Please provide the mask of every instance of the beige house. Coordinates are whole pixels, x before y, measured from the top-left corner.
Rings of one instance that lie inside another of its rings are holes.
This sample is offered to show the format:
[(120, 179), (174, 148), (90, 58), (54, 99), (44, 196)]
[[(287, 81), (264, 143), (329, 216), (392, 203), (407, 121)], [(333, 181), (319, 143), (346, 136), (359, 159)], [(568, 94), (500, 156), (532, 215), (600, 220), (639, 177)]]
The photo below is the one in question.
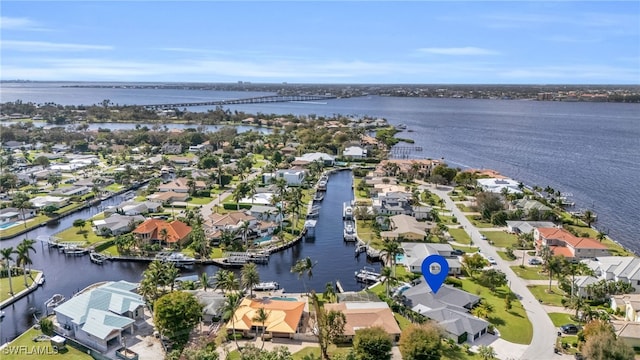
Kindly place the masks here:
[(384, 239), (391, 239), (396, 240), (402, 237), (404, 240), (419, 241), (425, 241), (428, 231), (436, 225), (430, 222), (420, 222), (411, 216), (402, 214), (389, 217), (392, 231), (384, 231), (379, 234)]
[(346, 323), (344, 329), (344, 336), (348, 339), (353, 339), (356, 332), (360, 329), (378, 326), (383, 328), (389, 335), (393, 337), (394, 341), (398, 341), (400, 337), (401, 331), (388, 304), (384, 302), (379, 301), (377, 302), (347, 302), (324, 304), (325, 311), (337, 310), (342, 312), (346, 318)]

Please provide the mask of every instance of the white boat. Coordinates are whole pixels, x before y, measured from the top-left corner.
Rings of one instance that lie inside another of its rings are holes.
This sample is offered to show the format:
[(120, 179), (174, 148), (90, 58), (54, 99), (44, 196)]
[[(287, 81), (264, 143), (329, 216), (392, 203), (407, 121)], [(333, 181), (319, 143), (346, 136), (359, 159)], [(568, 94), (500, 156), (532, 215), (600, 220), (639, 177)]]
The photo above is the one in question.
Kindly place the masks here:
[(356, 237), (355, 234), (355, 230), (353, 221), (345, 221), (344, 223), (344, 227), (343, 236), (345, 241), (355, 241)]
[(318, 187), (316, 188), (320, 191), (326, 191), (327, 187), (327, 181), (323, 180), (320, 180), (318, 183)]
[(91, 262), (98, 264), (103, 264), (106, 259), (107, 261), (108, 257), (105, 255), (94, 252), (92, 252), (89, 254)]
[(348, 205), (344, 207), (343, 216), (344, 219), (351, 219), (353, 216), (353, 208), (349, 205)]
[(75, 256), (84, 256), (88, 251), (89, 250), (85, 249), (74, 247), (67, 247), (69, 248), (65, 248), (63, 251), (66, 255)]
[(381, 275), (380, 274), (375, 272), (373, 268), (364, 267), (364, 268), (360, 270), (355, 272), (356, 281), (369, 284), (370, 283), (374, 283), (378, 281)]
[(176, 267), (180, 267), (189, 266), (195, 264), (195, 258), (193, 258), (181, 253), (171, 253), (171, 254), (163, 258), (162, 261), (169, 262), (173, 263)]
[(396, 126), (396, 129), (403, 130), (407, 129), (407, 125), (405, 124), (400, 124)]
[(54, 294), (51, 298), (46, 301), (45, 302), (45, 306), (47, 310), (47, 314), (49, 314), (49, 310), (51, 310), (58, 306), (66, 301), (66, 298), (61, 294)]
[(39, 285), (43, 285), (45, 283), (45, 279), (44, 272), (41, 277), (38, 280), (37, 284)]
[(254, 285), (253, 288), (254, 291), (274, 291), (280, 289), (280, 285), (276, 282), (261, 282), (261, 283)]
[(316, 192), (314, 197), (313, 200), (316, 201), (320, 202), (321, 201), (324, 199), (325, 195), (323, 192)]
[(4, 318), (5, 314), (5, 312), (0, 310), (0, 319), (3, 318)]

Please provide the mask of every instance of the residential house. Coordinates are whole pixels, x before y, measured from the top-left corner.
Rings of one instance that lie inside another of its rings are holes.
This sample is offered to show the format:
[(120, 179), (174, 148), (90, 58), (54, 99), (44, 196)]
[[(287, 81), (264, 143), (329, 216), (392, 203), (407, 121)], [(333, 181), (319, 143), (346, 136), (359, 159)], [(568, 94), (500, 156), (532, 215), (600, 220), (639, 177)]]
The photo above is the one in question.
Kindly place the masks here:
[(130, 215), (128, 216), (138, 215), (157, 212), (162, 205), (162, 202), (150, 201), (139, 202), (133, 201), (127, 201), (115, 206), (109, 207), (104, 210), (105, 215), (109, 215), (117, 213), (124, 215)]
[(257, 205), (253, 205), (249, 211), (251, 216), (259, 220), (279, 223), (283, 219), (282, 215), (277, 207), (273, 206)]
[(437, 293), (433, 293), (430, 287), (422, 280), (420, 283), (402, 292), (403, 303), (412, 310), (425, 316), (439, 323), (446, 333), (448, 337), (454, 340), (458, 343), (469, 342), (474, 342), (487, 333), (490, 324), (486, 321), (470, 314), (469, 311), (480, 302), (480, 297), (469, 293), (446, 284), (439, 289)]
[(398, 173), (413, 174), (418, 177), (429, 177), (434, 167), (442, 163), (438, 160), (424, 159), (390, 159), (388, 160), (384, 160), (379, 163), (373, 173), (376, 176), (385, 176), (394, 175), (387, 172), (387, 164), (391, 163), (397, 165)]
[(611, 308), (615, 311), (619, 310), (624, 313), (624, 320), (634, 322), (640, 323), (640, 294), (636, 293), (637, 294), (631, 294), (617, 295), (611, 296), (610, 303)]
[[(292, 338), (301, 331), (303, 315), (307, 301), (288, 301), (265, 298), (263, 299), (254, 299), (244, 298), (233, 315), (233, 320), (229, 321), (226, 326), (229, 331), (239, 331), (246, 335), (262, 333), (269, 335), (274, 338)], [(257, 313), (260, 309), (264, 309), (268, 316), (264, 323), (255, 319)]]
[(397, 263), (405, 266), (413, 273), (422, 273), (422, 263), (427, 256), (434, 255), (440, 255), (446, 258), (446, 260), (449, 266), (449, 275), (460, 275), (462, 270), (462, 265), (457, 256), (452, 255), (453, 248), (450, 244), (430, 243), (411, 243), (403, 242), (401, 245), (403, 249), (403, 256), (399, 262)]
[(419, 222), (413, 217), (406, 215), (397, 215), (389, 217), (392, 231), (384, 231), (379, 234), (384, 239), (397, 239), (401, 238), (407, 240), (420, 241), (424, 241), (427, 235), (427, 231), (435, 226), (435, 224), (428, 222)]
[(165, 243), (165, 245), (174, 244), (181, 244), (185, 242), (190, 234), (192, 229), (190, 226), (178, 220), (174, 220), (170, 222), (159, 219), (148, 219), (134, 229), (132, 233), (138, 238), (148, 243), (155, 242)]
[(520, 234), (526, 234), (533, 233), (534, 229), (539, 227), (542, 228), (552, 228), (556, 226), (553, 222), (545, 221), (507, 221), (507, 230), (509, 233)]
[(164, 154), (170, 154), (174, 155), (181, 154), (182, 152), (182, 145), (178, 143), (164, 143), (160, 151)]
[(197, 145), (193, 145), (189, 147), (188, 151), (193, 153), (197, 153), (207, 151), (209, 151), (213, 149), (213, 147), (211, 146), (209, 141), (206, 141), (202, 143)]
[(568, 258), (585, 259), (611, 255), (609, 251), (605, 245), (595, 239), (577, 237), (565, 229), (553, 227), (554, 228), (536, 228), (534, 231), (534, 238), (537, 252), (539, 253), (544, 246), (548, 246), (554, 255), (561, 255)]
[(315, 161), (321, 161), (324, 166), (333, 166), (335, 162), (335, 157), (331, 155), (325, 153), (317, 152), (312, 153), (306, 153), (299, 157), (295, 157), (294, 165), (306, 165)]
[(405, 192), (391, 192), (389, 193), (383, 194), (373, 199), (372, 204), (374, 210), (377, 214), (386, 215), (398, 215), (402, 214), (409, 215), (413, 215), (413, 210), (411, 204), (412, 195)]
[(524, 199), (519, 199), (514, 202), (511, 207), (513, 209), (519, 209), (523, 210), (525, 214), (529, 214), (529, 212), (533, 209), (537, 210), (541, 215), (548, 211), (551, 211), (552, 209), (536, 200), (523, 198)]
[(0, 225), (19, 221), (26, 220), (30, 219), (36, 216), (36, 209), (21, 209), (10, 207), (8, 208), (0, 209)]
[(306, 176), (306, 171), (301, 169), (282, 169), (277, 171), (274, 173), (267, 173), (263, 174), (263, 183), (269, 183), (272, 179), (277, 178), (281, 178), (286, 181), (287, 185), (294, 186), (298, 186), (302, 185)]
[(118, 236), (132, 231), (136, 226), (136, 225), (145, 221), (145, 217), (138, 215), (131, 216), (129, 215), (113, 214), (113, 215), (97, 220), (93, 220), (93, 227), (95, 233), (101, 236)]
[(170, 204), (176, 202), (182, 202), (186, 201), (189, 197), (189, 193), (179, 193), (171, 191), (167, 192), (158, 192), (147, 196), (147, 199), (151, 201), (160, 202), (163, 204)]
[(51, 192), (50, 194), (54, 195), (69, 196), (69, 197), (74, 196), (81, 196), (89, 193), (92, 191), (91, 188), (84, 186), (73, 186), (71, 187), (67, 187), (59, 188), (56, 190)]
[(190, 179), (183, 177), (181, 177), (160, 185), (158, 187), (158, 191), (161, 192), (189, 193), (189, 187), (190, 181), (193, 181), (195, 190), (204, 190), (207, 188), (207, 184), (203, 181)]
[(619, 339), (620, 339), (631, 347), (636, 348), (640, 347), (640, 323), (634, 322), (625, 322), (622, 326), (618, 328), (614, 325), (615, 332)]
[(71, 149), (70, 148), (68, 145), (64, 144), (56, 144), (52, 146), (51, 150), (55, 153), (60, 153), (67, 152)]
[(46, 195), (48, 196), (38, 196), (30, 200), (36, 209), (41, 209), (50, 205), (52, 205), (58, 208), (61, 208), (69, 204), (69, 198), (65, 197)]
[(22, 142), (16, 141), (7, 141), (3, 143), (2, 148), (9, 151), (20, 150), (31, 150), (33, 147), (33, 145), (29, 143)]
[(520, 189), (520, 183), (512, 179), (508, 178), (482, 178), (477, 180), (478, 187), (482, 187), (483, 191), (495, 193), (502, 193), (504, 188), (509, 193), (519, 194), (523, 192)]
[[(273, 193), (269, 192), (256, 192), (253, 196), (240, 199), (239, 203), (250, 204), (254, 204), (261, 205), (265, 206), (271, 204), (272, 199), (274, 195)], [(258, 191), (257, 188), (256, 191)]]
[(599, 256), (594, 259), (588, 259), (582, 260), (592, 271), (594, 276), (576, 277), (576, 285), (581, 296), (587, 296), (586, 286), (600, 280), (615, 281), (619, 281), (630, 284), (635, 290), (635, 294), (640, 294), (640, 258), (632, 256)]
[(342, 155), (344, 158), (353, 159), (363, 159), (367, 157), (367, 150), (359, 146), (350, 146), (346, 148), (345, 148)]
[(144, 298), (133, 292), (138, 285), (124, 281), (117, 282), (110, 282), (77, 295), (68, 300), (54, 309), (56, 317), (55, 323), (57, 332), (66, 337), (72, 338), (84, 345), (104, 353), (116, 347), (121, 347), (123, 334), (134, 334), (136, 323), (144, 321)]
[(213, 291), (197, 290), (182, 290), (194, 295), (199, 303), (203, 306), (203, 312), (202, 321), (206, 324), (212, 324), (220, 320), (223, 316), (223, 309), (226, 297), (221, 293)]
[(324, 307), (327, 312), (333, 310), (341, 312), (345, 315), (346, 320), (343, 334), (348, 340), (352, 340), (358, 330), (376, 326), (383, 328), (397, 343), (400, 337), (401, 331), (388, 304), (379, 300), (377, 301), (368, 301), (364, 302), (356, 301), (350, 301), (335, 303), (325, 303)]

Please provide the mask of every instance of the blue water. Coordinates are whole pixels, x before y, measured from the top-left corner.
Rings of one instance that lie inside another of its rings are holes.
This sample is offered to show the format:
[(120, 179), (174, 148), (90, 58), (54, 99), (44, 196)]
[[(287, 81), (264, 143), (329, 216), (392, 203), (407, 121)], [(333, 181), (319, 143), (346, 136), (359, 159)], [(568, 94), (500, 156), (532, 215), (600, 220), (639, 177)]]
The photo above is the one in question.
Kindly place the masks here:
[(7, 222), (9, 223), (5, 223), (0, 225), (0, 229), (5, 229), (10, 227), (16, 224), (15, 222)]
[(272, 235), (268, 235), (268, 236), (263, 237), (254, 241), (254, 244), (258, 245), (258, 244), (272, 240)]
[(274, 300), (287, 301), (298, 301), (298, 299), (297, 298), (281, 297), (271, 297), (270, 299)]
[(404, 261), (405, 256), (404, 258), (404, 254), (397, 254), (396, 257), (396, 263), (401, 262), (403, 259)]

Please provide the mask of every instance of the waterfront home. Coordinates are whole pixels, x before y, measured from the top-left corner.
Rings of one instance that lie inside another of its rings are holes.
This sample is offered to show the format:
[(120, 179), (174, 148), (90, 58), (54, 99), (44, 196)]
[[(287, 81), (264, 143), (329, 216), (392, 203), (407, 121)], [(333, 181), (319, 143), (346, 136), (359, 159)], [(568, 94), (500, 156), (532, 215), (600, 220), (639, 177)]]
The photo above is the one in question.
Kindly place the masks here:
[(67, 187), (59, 188), (54, 191), (53, 191), (49, 193), (53, 195), (70, 196), (81, 196), (87, 194), (91, 192), (91, 188), (84, 186), (73, 186), (71, 187)]
[(136, 238), (148, 243), (155, 242), (159, 242), (164, 245), (177, 244), (181, 244), (185, 242), (190, 234), (192, 229), (190, 226), (178, 220), (176, 220), (169, 222), (159, 219), (148, 219), (135, 228), (132, 232)]
[(373, 209), (375, 213), (383, 215), (398, 215), (402, 214), (407, 215), (413, 215), (413, 210), (411, 204), (412, 195), (408, 193), (399, 191), (400, 192), (391, 192), (383, 194), (379, 194), (378, 197), (373, 199), (372, 202)]
[(158, 211), (162, 206), (162, 202), (152, 201), (137, 202), (135, 201), (125, 201), (116, 206), (110, 206), (103, 211), (106, 216), (116, 213), (133, 216), (134, 215), (139, 215), (158, 212)]
[(38, 196), (31, 199), (30, 201), (36, 209), (41, 209), (47, 206), (52, 205), (58, 208), (61, 208), (69, 204), (69, 198), (65, 197), (46, 195), (48, 196)]
[(267, 205), (271, 204), (272, 199), (274, 195), (273, 193), (269, 192), (258, 192), (253, 195), (253, 196), (240, 199), (240, 203), (250, 204)]
[(66, 152), (70, 150), (70, 148), (68, 145), (59, 143), (52, 146), (51, 150), (55, 153), (62, 153)]
[(586, 296), (586, 286), (600, 280), (615, 281), (619, 281), (630, 284), (635, 290), (635, 294), (640, 294), (640, 258), (631, 256), (599, 256), (594, 259), (588, 259), (582, 260), (592, 271), (594, 276), (583, 276), (587, 279), (579, 279), (576, 276), (576, 285), (581, 296)]
[(182, 152), (182, 145), (178, 143), (166, 143), (162, 145), (161, 150), (162, 153), (168, 155), (166, 154), (171, 154), (175, 155), (183, 153)]
[(523, 198), (524, 199), (519, 199), (513, 202), (509, 207), (513, 210), (520, 209), (524, 211), (525, 214), (529, 214), (529, 212), (533, 209), (537, 210), (541, 215), (548, 211), (551, 211), (552, 209), (536, 200)]
[(506, 221), (507, 227), (507, 232), (515, 234), (526, 234), (533, 233), (534, 229), (539, 227), (542, 228), (552, 228), (556, 226), (553, 222), (545, 221), (521, 221)]
[(178, 193), (171, 191), (167, 192), (158, 192), (147, 196), (147, 199), (153, 201), (160, 202), (163, 204), (170, 204), (176, 202), (182, 202), (186, 201), (189, 197), (189, 193)]
[(16, 141), (10, 140), (12, 141), (7, 141), (2, 144), (2, 148), (5, 150), (9, 151), (20, 150), (31, 150), (33, 147), (33, 145), (29, 143), (22, 142)]
[(23, 209), (19, 209), (11, 207), (8, 208), (0, 209), (0, 225), (19, 221), (26, 220), (30, 219), (36, 216), (36, 210), (27, 208)]
[(367, 157), (367, 150), (359, 146), (350, 146), (345, 148), (342, 154), (343, 157), (349, 159), (363, 159)]
[(397, 166), (398, 172), (407, 174), (412, 173), (419, 177), (426, 177), (431, 175), (431, 173), (434, 167), (442, 163), (438, 160), (424, 159), (390, 159), (381, 161), (376, 167), (373, 173), (376, 176), (383, 176), (396, 175), (394, 174), (390, 174), (387, 169), (389, 168), (388, 164), (393, 164)]
[(509, 193), (519, 194), (522, 193), (519, 182), (509, 178), (482, 178), (477, 180), (477, 184), (483, 191), (501, 194), (504, 188)]
[(453, 247), (449, 244), (431, 243), (412, 243), (404, 242), (400, 244), (404, 253), (401, 259), (397, 263), (405, 266), (413, 273), (422, 273), (422, 263), (427, 256), (434, 255), (440, 255), (446, 258), (446, 260), (449, 266), (449, 275), (460, 275), (462, 270), (462, 265), (457, 256), (452, 256)]
[(144, 322), (144, 299), (134, 292), (138, 285), (124, 281), (110, 282), (77, 295), (58, 306), (54, 310), (56, 316), (54, 325), (56, 332), (66, 337), (71, 338), (86, 346), (104, 353), (116, 347), (121, 347), (123, 334), (134, 334), (137, 322)]
[(259, 220), (268, 221), (279, 223), (283, 219), (282, 215), (277, 207), (273, 206), (257, 205), (253, 205), (249, 211), (249, 214)]
[(250, 228), (254, 227), (258, 221), (255, 217), (248, 214), (244, 211), (233, 211), (225, 214), (212, 213), (207, 220), (205, 218), (205, 224), (209, 227), (214, 230), (221, 230), (223, 229), (235, 231), (241, 228), (245, 222), (248, 222)]
[(401, 331), (388, 304), (379, 300), (375, 301), (347, 301), (336, 303), (324, 303), (324, 309), (328, 312), (332, 310), (342, 312), (345, 316), (346, 320), (343, 334), (347, 340), (353, 340), (356, 332), (361, 329), (377, 326), (381, 327), (393, 338), (395, 343), (399, 340)]
[(207, 188), (206, 182), (202, 181), (190, 179), (183, 177), (177, 178), (166, 183), (162, 184), (158, 186), (158, 192), (163, 192), (188, 193), (190, 189), (189, 186), (190, 180), (193, 181), (193, 185), (196, 190), (203, 190)]
[(403, 303), (414, 311), (423, 315), (437, 322), (445, 331), (448, 337), (454, 339), (457, 343), (470, 342), (474, 342), (488, 332), (489, 322), (471, 315), (469, 311), (480, 302), (480, 297), (461, 290), (449, 285), (444, 285), (434, 294), (429, 286), (423, 280), (420, 283), (402, 292)]
[(407, 215), (397, 215), (389, 217), (391, 229), (390, 231), (384, 231), (379, 234), (384, 239), (394, 239), (402, 238), (407, 240), (422, 241), (426, 240), (427, 232), (436, 225), (429, 222), (418, 222), (414, 217)]
[(326, 153), (316, 152), (311, 153), (306, 153), (301, 156), (295, 158), (295, 160), (292, 164), (304, 166), (313, 162), (318, 161), (322, 162), (324, 166), (333, 166), (335, 162), (335, 157)]
[(223, 310), (225, 299), (224, 294), (215, 291), (195, 290), (183, 290), (186, 292), (193, 294), (197, 300), (203, 307), (202, 321), (206, 324), (211, 324), (218, 321), (222, 318), (224, 312)]
[(536, 228), (534, 231), (534, 237), (536, 249), (538, 255), (544, 246), (548, 246), (554, 255), (560, 255), (572, 259), (582, 259), (593, 258), (611, 255), (606, 246), (600, 243), (597, 239), (577, 237), (565, 229), (553, 227), (554, 228)]
[(118, 214), (117, 213), (106, 217), (103, 219), (93, 220), (93, 228), (95, 233), (101, 236), (118, 236), (132, 231), (136, 226), (136, 225), (145, 221), (145, 217), (138, 215), (131, 216)]
[(271, 179), (275, 179), (280, 178), (286, 181), (287, 185), (294, 186), (298, 186), (302, 185), (306, 176), (306, 171), (301, 169), (282, 169), (277, 171), (274, 173), (264, 173), (262, 176), (262, 180), (265, 184), (270, 183)]
[[(302, 330), (302, 324), (303, 314), (307, 305), (307, 301), (291, 301), (279, 300), (272, 298), (254, 299), (244, 298), (233, 315), (233, 321), (229, 321), (226, 326), (230, 333), (233, 329), (241, 332), (246, 336), (253, 334), (260, 334), (264, 333), (274, 338), (292, 338)], [(264, 308), (268, 316), (265, 322), (254, 320), (259, 309)]]

